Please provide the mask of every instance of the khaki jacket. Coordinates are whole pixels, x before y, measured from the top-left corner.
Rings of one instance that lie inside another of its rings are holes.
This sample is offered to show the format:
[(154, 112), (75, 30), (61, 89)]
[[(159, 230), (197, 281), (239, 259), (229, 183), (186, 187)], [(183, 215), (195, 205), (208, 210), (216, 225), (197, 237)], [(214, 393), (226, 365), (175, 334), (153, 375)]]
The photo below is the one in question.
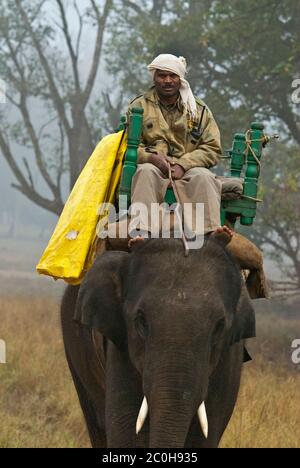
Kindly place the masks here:
[[(144, 110), (142, 138), (138, 153), (138, 163), (146, 163), (150, 153), (155, 151), (167, 154), (178, 164), (182, 166), (186, 171), (194, 167), (201, 167), (210, 168), (216, 165), (219, 161), (222, 152), (220, 140), (220, 132), (211, 112), (200, 99), (196, 98), (198, 114), (196, 121), (192, 121), (182, 104), (181, 98), (178, 99), (177, 103), (171, 106), (165, 106), (160, 102), (154, 86), (149, 91), (133, 100), (130, 104), (129, 110), (135, 107), (142, 107)], [(197, 132), (196, 136), (191, 133), (193, 130)], [(202, 115), (201, 129), (199, 126), (201, 119)]]

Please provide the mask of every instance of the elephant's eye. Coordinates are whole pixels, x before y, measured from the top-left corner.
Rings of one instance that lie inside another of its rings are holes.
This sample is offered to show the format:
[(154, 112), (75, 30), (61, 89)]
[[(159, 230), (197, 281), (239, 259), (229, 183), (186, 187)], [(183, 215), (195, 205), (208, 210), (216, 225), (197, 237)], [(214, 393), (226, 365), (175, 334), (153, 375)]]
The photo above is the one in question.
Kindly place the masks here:
[(139, 310), (137, 313), (134, 321), (136, 330), (138, 333), (142, 338), (146, 338), (148, 334), (148, 327), (145, 315), (144, 315), (143, 311)]

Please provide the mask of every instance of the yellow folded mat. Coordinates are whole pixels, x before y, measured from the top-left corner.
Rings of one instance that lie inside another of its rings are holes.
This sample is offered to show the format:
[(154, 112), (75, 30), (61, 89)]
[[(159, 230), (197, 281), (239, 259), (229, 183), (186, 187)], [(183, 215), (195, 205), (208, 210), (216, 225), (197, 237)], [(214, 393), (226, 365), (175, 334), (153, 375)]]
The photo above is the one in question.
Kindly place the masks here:
[(99, 206), (103, 203), (112, 203), (115, 198), (115, 193), (120, 181), (124, 157), (126, 150), (126, 143), (123, 131), (107, 136), (101, 140), (90, 157), (80, 175), (71, 192), (48, 245), (44, 252), (40, 261), (36, 268), (38, 273), (51, 276), (55, 279), (62, 279), (71, 284), (79, 284), (94, 261), (97, 236), (96, 231), (97, 224), (106, 213), (98, 214)]

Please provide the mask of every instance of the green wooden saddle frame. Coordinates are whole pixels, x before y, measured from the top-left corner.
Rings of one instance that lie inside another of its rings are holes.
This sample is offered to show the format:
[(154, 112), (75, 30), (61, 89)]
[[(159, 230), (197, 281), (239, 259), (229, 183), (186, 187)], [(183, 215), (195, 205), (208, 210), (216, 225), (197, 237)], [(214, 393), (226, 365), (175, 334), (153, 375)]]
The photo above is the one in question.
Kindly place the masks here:
[[(257, 122), (253, 122), (246, 133), (236, 133), (234, 137), (232, 147), (224, 158), (230, 161), (230, 177), (243, 178), (243, 193), (240, 199), (221, 202), (221, 225), (227, 224), (234, 226), (239, 217), (240, 225), (251, 226), (255, 220), (257, 209), (257, 203), (261, 201), (257, 199), (258, 191), (258, 184), (260, 173), (262, 152), (269, 139), (264, 133), (264, 124)], [(121, 117), (120, 125), (118, 131), (123, 130), (127, 130), (127, 147), (118, 195), (120, 212), (125, 211), (129, 208), (131, 201), (131, 187), (132, 179), (137, 169), (138, 149), (141, 139), (143, 123), (143, 108), (133, 108), (129, 116), (128, 123), (125, 116)], [(170, 204), (176, 203), (175, 195), (172, 189), (168, 189), (166, 194), (165, 201)]]

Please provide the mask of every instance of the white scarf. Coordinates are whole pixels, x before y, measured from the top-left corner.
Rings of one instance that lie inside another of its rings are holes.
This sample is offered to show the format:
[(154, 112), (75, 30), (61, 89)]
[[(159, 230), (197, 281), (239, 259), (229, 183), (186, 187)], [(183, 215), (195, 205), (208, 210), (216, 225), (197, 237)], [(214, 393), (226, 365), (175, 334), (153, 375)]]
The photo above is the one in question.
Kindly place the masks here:
[(186, 109), (190, 114), (193, 119), (197, 120), (197, 106), (195, 98), (190, 87), (189, 82), (185, 78), (187, 71), (187, 63), (185, 57), (177, 57), (171, 54), (161, 54), (155, 58), (151, 64), (147, 67), (154, 78), (155, 71), (158, 70), (166, 71), (174, 73), (179, 76), (181, 81), (181, 85), (180, 92), (183, 104)]

